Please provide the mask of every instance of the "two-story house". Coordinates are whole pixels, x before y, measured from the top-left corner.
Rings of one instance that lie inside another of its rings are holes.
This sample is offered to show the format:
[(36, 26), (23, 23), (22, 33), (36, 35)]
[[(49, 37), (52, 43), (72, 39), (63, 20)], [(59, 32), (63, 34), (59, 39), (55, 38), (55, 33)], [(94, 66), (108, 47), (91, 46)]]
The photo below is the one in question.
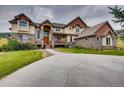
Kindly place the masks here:
[(75, 37), (79, 35), (80, 34), (82, 30), (84, 30), (87, 26), (80, 17), (78, 17), (73, 20), (67, 24), (53, 23), (48, 20), (43, 21), (45, 22), (37, 23), (33, 22), (29, 17), (22, 13), (22, 14), (17, 15), (14, 19), (9, 21), (10, 25), (11, 23), (11, 28), (10, 28), (12, 35), (13, 38), (15, 38), (20, 41), (25, 43), (26, 42), (34, 44), (40, 46), (44, 47), (48, 48), (46, 47), (62, 46), (66, 45), (69, 42), (74, 42)]
[(86, 25), (86, 23), (79, 17), (76, 18), (67, 24), (53, 23), (48, 20), (46, 20), (40, 23), (36, 23), (32, 21), (29, 17), (22, 13), (14, 17), (14, 19), (9, 21), (10, 25), (11, 23), (11, 27), (10, 29), (12, 34), (12, 38), (15, 38), (21, 42), (25, 43), (29, 43), (34, 44), (43, 48), (52, 48), (56, 46), (64, 46), (67, 44), (72, 42), (76, 42), (76, 46), (88, 48), (101, 49), (111, 49), (116, 47), (116, 42), (117, 44), (116, 38), (117, 40), (117, 35), (114, 31), (112, 27), (109, 23), (108, 21), (103, 22), (99, 24), (95, 25), (91, 27)]

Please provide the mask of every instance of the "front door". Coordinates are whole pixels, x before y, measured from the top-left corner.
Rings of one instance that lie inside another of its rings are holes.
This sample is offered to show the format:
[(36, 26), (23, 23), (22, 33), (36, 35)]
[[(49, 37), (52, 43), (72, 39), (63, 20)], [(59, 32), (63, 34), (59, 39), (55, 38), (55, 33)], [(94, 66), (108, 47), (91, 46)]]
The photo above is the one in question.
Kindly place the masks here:
[(49, 37), (44, 37), (44, 43), (45, 45), (49, 44)]

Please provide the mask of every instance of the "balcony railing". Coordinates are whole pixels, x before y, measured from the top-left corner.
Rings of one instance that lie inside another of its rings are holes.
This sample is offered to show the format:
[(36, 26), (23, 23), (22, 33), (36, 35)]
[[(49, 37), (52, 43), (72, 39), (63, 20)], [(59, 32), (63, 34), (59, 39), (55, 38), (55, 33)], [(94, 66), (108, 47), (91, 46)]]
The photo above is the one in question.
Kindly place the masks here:
[(54, 41), (54, 45), (66, 45), (66, 41)]
[(27, 30), (18, 30), (18, 33), (29, 33), (29, 31)]

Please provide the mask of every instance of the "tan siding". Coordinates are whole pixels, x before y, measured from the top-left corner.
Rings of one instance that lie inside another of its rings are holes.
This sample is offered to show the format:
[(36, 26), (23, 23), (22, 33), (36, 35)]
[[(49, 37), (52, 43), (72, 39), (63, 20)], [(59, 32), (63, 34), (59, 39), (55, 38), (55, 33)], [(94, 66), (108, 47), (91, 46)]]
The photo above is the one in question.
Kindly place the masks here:
[(12, 30), (10, 30), (14, 33), (18, 33), (18, 31), (17, 24), (11, 24)]
[(29, 26), (29, 33), (31, 34), (35, 34), (35, 26)]

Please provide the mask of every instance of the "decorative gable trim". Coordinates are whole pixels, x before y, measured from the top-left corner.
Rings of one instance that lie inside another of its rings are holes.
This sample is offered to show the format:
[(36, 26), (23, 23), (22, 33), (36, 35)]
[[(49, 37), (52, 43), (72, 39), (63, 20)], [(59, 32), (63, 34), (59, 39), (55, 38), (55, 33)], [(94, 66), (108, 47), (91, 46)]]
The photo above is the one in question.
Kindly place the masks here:
[(40, 25), (43, 25), (49, 23), (47, 24), (54, 25), (48, 20), (43, 21)]
[[(72, 25), (75, 21), (80, 20), (81, 22), (81, 24), (82, 22), (85, 28), (87, 27), (87, 26), (83, 20), (79, 17), (76, 18), (67, 24), (65, 27)], [(81, 26), (78, 24), (77, 24), (77, 25)]]
[[(100, 31), (105, 25), (109, 25), (108, 26), (111, 30), (112, 34), (113, 33), (116, 37), (117, 35), (114, 31), (112, 27), (108, 21), (106, 21), (95, 33), (96, 35), (99, 31), (100, 33)], [(102, 32), (101, 34), (103, 34)], [(105, 32), (104, 31), (104, 33), (105, 33)]]
[(30, 26), (31, 25), (35, 25), (33, 21), (27, 16), (23, 13), (20, 14), (16, 16), (14, 16), (14, 19), (7, 22), (17, 24), (19, 20), (24, 20), (29, 21)]

